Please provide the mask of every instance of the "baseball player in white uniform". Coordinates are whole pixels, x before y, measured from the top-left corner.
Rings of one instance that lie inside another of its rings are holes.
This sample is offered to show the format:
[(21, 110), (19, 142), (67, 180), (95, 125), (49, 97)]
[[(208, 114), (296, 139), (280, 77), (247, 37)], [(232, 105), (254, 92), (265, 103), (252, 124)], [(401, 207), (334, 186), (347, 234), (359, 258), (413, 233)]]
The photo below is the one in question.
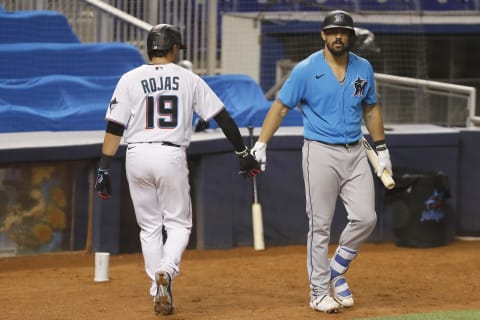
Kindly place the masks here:
[[(138, 67), (124, 74), (117, 84), (106, 114), (107, 123), (99, 169), (95, 187), (99, 197), (106, 199), (110, 198), (111, 190), (109, 172), (111, 162), (118, 149), (122, 136), (127, 144), (126, 157), (126, 173), (137, 222), (140, 228), (140, 238), (146, 273), (151, 281), (150, 293), (154, 301), (154, 313), (159, 314), (171, 314), (174, 308), (171, 287), (172, 280), (179, 273), (181, 257), (188, 243), (192, 225), (192, 209), (190, 200), (186, 149), (191, 141), (193, 111), (206, 120), (215, 119), (234, 148), (240, 162), (240, 175), (253, 176), (260, 172), (259, 164), (252, 156), (244, 144), (237, 125), (226, 110), (223, 103), (199, 76), (175, 63), (178, 59), (179, 51), (185, 48), (180, 31), (177, 27), (166, 24), (159, 24), (151, 29), (147, 37), (147, 47), (150, 63)], [(167, 240), (163, 239), (162, 228), (166, 230)]]

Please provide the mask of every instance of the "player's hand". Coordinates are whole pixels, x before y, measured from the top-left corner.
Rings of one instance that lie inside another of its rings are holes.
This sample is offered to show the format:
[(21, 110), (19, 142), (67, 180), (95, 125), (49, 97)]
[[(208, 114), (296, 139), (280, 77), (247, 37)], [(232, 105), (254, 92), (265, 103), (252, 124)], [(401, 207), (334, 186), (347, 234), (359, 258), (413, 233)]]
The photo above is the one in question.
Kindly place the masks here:
[(241, 152), (235, 152), (239, 158), (240, 165), (240, 169), (239, 174), (245, 177), (253, 177), (257, 175), (257, 174), (261, 172), (260, 168), (260, 164), (258, 162), (250, 153), (247, 147), (245, 150)]
[(390, 156), (388, 148), (380, 149), (377, 145), (378, 162), (378, 166), (377, 177), (381, 177), (385, 169), (389, 172), (392, 177), (393, 175), (392, 166), (390, 158)]
[(258, 141), (257, 141), (254, 146), (250, 152), (260, 164), (261, 171), (265, 171), (266, 165), (266, 144), (262, 142)]
[(97, 176), (95, 184), (95, 188), (97, 192), (98, 197), (102, 199), (110, 199), (111, 195), (111, 186), (109, 174), (109, 169), (102, 169), (98, 168)]

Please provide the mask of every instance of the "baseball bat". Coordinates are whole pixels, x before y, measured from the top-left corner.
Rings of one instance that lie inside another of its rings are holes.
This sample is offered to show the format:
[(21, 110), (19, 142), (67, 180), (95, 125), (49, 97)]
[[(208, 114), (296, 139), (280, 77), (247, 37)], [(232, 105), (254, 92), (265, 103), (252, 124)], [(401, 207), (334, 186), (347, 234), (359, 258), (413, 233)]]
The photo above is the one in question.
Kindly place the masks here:
[[(376, 174), (378, 170), (378, 155), (369, 143), (365, 138), (366, 137), (362, 137), (362, 145), (366, 153), (367, 157), (375, 172)], [(385, 169), (380, 178), (384, 186), (388, 189), (393, 189), (395, 186), (395, 182), (390, 174), (387, 170), (386, 171)]]
[[(265, 250), (264, 238), (263, 219), (263, 214), (261, 205), (258, 200), (258, 194), (256, 178), (254, 175), (253, 180), (253, 201), (251, 210), (252, 212), (252, 218), (253, 238), (254, 250)], [(249, 126), (248, 128), (250, 140), (251, 147), (253, 147), (253, 126)]]
[(89, 170), (88, 179), (89, 186), (88, 201), (88, 210), (87, 231), (84, 252), (87, 253), (92, 253), (92, 244), (93, 238), (92, 234), (93, 216), (93, 206), (95, 194), (96, 194), (94, 184), (95, 186), (95, 167), (92, 166)]

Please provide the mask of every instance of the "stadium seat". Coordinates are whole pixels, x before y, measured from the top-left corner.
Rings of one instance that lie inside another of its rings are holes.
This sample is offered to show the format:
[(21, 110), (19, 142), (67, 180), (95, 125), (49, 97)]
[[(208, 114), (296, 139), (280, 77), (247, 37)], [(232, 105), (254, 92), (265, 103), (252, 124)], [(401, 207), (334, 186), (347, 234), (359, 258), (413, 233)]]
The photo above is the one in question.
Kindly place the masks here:
[[(263, 121), (273, 101), (270, 101), (265, 98), (262, 90), (258, 83), (253, 79), (247, 75), (235, 74), (228, 74), (224, 75), (207, 76), (203, 77), (205, 81), (213, 90), (225, 104), (226, 108), (235, 120), (239, 127), (246, 127), (250, 126), (259, 127), (263, 124)], [(303, 121), (299, 111), (296, 109), (286, 114), (282, 125), (291, 126), (301, 126)], [(209, 128), (218, 128), (216, 123), (212, 123)]]
[(103, 130), (105, 126), (104, 118), (106, 109), (117, 81), (123, 73), (144, 63), (144, 59), (138, 49), (132, 45), (121, 43), (105, 43), (87, 44), (81, 43), (71, 28), (65, 16), (54, 11), (35, 11), (13, 12), (0, 11), (0, 27), (3, 32), (0, 35), (0, 61), (4, 62), (0, 71), (0, 132), (51, 131)]
[(426, 11), (442, 11), (463, 10), (479, 10), (479, 1), (469, 1), (447, 0), (432, 0), (430, 1), (419, 1), (421, 5), (421, 10)]
[(97, 130), (104, 129), (105, 125), (104, 117), (115, 83), (119, 78), (115, 76), (97, 76), (85, 77), (61, 75), (53, 75), (21, 80), (0, 80), (0, 132), (60, 131)]
[(363, 1), (358, 1), (359, 5), (359, 9), (365, 11), (400, 11), (417, 10), (418, 6), (417, 1), (406, 1), (386, 0), (388, 1), (380, 0), (361, 0)]
[(78, 38), (71, 28), (65, 16), (54, 11), (30, 11), (8, 12), (0, 10), (0, 30), (3, 30), (0, 34), (0, 43), (34, 43), (38, 42), (61, 43), (80, 43)]
[(6, 44), (0, 45), (0, 61), (8, 61), (8, 64), (3, 66), (0, 70), (0, 79), (20, 79), (34, 77), (53, 75), (94, 76), (107, 76), (115, 75), (119, 76), (123, 73), (143, 63), (143, 58), (137, 48), (131, 45), (119, 43), (84, 44), (80, 43), (18, 43), (14, 44)]

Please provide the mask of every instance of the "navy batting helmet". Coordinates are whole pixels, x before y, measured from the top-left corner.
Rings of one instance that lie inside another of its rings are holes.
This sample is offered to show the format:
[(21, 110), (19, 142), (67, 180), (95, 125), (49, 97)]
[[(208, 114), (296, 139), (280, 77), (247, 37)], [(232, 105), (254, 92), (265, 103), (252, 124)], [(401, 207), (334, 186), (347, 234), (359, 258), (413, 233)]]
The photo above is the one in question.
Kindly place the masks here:
[(158, 51), (167, 52), (171, 50), (174, 44), (178, 44), (180, 47), (180, 49), (185, 49), (185, 46), (182, 41), (182, 36), (180, 31), (178, 27), (172, 25), (166, 24), (158, 24), (151, 29), (148, 34), (147, 39), (147, 48), (148, 56), (151, 57), (154, 52)]
[(325, 30), (333, 28), (343, 28), (348, 29), (354, 32), (353, 20), (351, 16), (347, 12), (340, 10), (335, 10), (328, 13), (327, 14), (324, 19), (323, 26), (323, 30)]

